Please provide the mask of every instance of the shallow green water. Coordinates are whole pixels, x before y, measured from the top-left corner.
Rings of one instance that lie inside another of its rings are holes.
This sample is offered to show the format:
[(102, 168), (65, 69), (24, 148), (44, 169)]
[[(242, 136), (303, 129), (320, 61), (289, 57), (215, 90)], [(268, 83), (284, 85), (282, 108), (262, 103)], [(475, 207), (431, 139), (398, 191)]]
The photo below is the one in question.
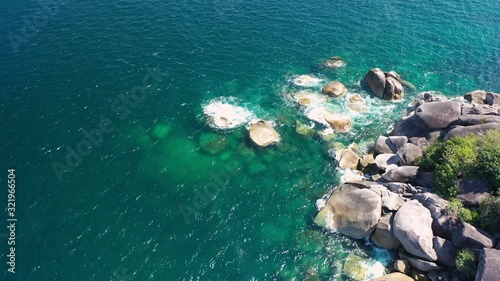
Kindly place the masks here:
[[(339, 178), (322, 142), (295, 134), (295, 120), (307, 122), (301, 110), (283, 99), (285, 93), (298, 89), (289, 82), (294, 75), (309, 74), (343, 82), (351, 93), (358, 93), (367, 99), (371, 107), (370, 113), (357, 115), (345, 110), (356, 122), (352, 133), (336, 136), (344, 144), (367, 142), (388, 130), (393, 121), (401, 117), (417, 92), (435, 89), (448, 96), (459, 95), (477, 88), (500, 91), (500, 31), (498, 1), (469, 1), (465, 3), (406, 1), (346, 1), (342, 3), (285, 1), (231, 0), (173, 2), (128, 0), (111, 3), (92, 1), (63, 3), (16, 52), (9, 41), (9, 34), (22, 34), (24, 16), (29, 20), (40, 9), (35, 2), (3, 1), (0, 22), (2, 33), (0, 92), (1, 131), (0, 168), (16, 167), (18, 183), (17, 274), (4, 273), (7, 280), (264, 280), (315, 277), (325, 280), (343, 280), (339, 273), (349, 251), (387, 261), (387, 253), (376, 249), (366, 243), (323, 232), (311, 223), (316, 211), (315, 201), (331, 190)], [(200, 142), (214, 137), (215, 132), (202, 122), (202, 106), (220, 96), (232, 96), (261, 118), (276, 121), (283, 140), (278, 146), (256, 150), (249, 146), (243, 128), (223, 135), (214, 155), (200, 148)], [(408, 93), (403, 101), (396, 103), (377, 100), (363, 90), (360, 80), (371, 67), (395, 70), (417, 87), (418, 91)], [(66, 145), (74, 149), (84, 138), (83, 131), (97, 129), (102, 118), (111, 120), (113, 130), (70, 172), (63, 173), (61, 183), (52, 167), (53, 162), (66, 163)], [(142, 84), (151, 67), (158, 76), (148, 78), (147, 94), (143, 102), (125, 111), (116, 101)], [(337, 71), (324, 70), (319, 63), (332, 55), (342, 56), (349, 65)], [(3, 271), (7, 245), (1, 236), (0, 256)], [(345, 111), (343, 101), (335, 101), (334, 107)], [(3, 185), (7, 172), (0, 172)], [(6, 198), (6, 188), (2, 188), (1, 198)]]

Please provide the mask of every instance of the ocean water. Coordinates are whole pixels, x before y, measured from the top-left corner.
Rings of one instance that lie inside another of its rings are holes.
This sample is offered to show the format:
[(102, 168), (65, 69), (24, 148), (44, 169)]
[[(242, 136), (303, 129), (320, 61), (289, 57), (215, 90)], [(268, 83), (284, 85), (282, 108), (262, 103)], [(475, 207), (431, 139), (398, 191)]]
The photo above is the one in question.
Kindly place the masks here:
[[(373, 247), (368, 241), (357, 241), (321, 230), (313, 224), (317, 200), (332, 191), (341, 175), (328, 155), (328, 144), (316, 138), (308, 139), (295, 133), (296, 120), (308, 124), (304, 111), (286, 99), (286, 94), (303, 89), (290, 83), (294, 76), (307, 74), (344, 83), (350, 92), (363, 96), (370, 107), (369, 113), (357, 114), (348, 110), (343, 99), (331, 101), (331, 107), (353, 118), (355, 128), (349, 133), (336, 135), (334, 141), (365, 147), (401, 117), (418, 92), (433, 90), (450, 97), (476, 89), (500, 91), (500, 4), (497, 0), (477, 1), (306, 1), (221, 0), (155, 1), (5, 1), (1, 1), (0, 96), (0, 207), (7, 204), (7, 168), (16, 168), (16, 274), (7, 272), (6, 212), (2, 210), (0, 230), (0, 280), (349, 280), (341, 274), (344, 259), (351, 253), (386, 263), (390, 261), (391, 253)], [(228, 100), (253, 112), (257, 117), (274, 122), (283, 139), (278, 145), (264, 149), (250, 147), (244, 127), (228, 132), (215, 131), (203, 122), (203, 107), (215, 99)], [(398, 102), (381, 101), (364, 90), (361, 79), (372, 67), (394, 70), (417, 87)], [(347, 67), (334, 71), (320, 67), (324, 60), (337, 54), (347, 61)], [(141, 101), (134, 100), (132, 94), (141, 95)]]

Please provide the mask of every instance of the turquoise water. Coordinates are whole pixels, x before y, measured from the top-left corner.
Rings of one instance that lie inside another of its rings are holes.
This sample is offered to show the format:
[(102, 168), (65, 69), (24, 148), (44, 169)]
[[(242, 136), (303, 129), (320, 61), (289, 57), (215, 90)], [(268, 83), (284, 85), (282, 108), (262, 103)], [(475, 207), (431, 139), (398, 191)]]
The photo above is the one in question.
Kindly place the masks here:
[[(171, 1), (61, 2), (50, 16), (38, 18), (37, 32), (29, 32), (26, 26), (41, 9), (35, 1), (8, 1), (1, 2), (0, 94), (1, 130), (0, 160), (1, 205), (6, 203), (6, 168), (15, 167), (17, 172), (17, 274), (3, 273), (8, 246), (1, 235), (0, 256), (3, 280), (268, 280), (280, 279), (343, 280), (340, 274), (343, 261), (349, 252), (386, 261), (388, 255), (366, 243), (324, 232), (311, 223), (316, 211), (315, 203), (337, 183), (340, 176), (326, 152), (328, 145), (316, 139), (308, 139), (295, 134), (295, 121), (307, 122), (302, 112), (283, 98), (285, 93), (299, 89), (289, 82), (294, 75), (309, 74), (343, 82), (351, 93), (357, 93), (368, 99), (371, 113), (351, 116), (355, 122), (354, 131), (335, 138), (345, 144), (368, 142), (388, 129), (402, 115), (417, 92), (435, 89), (450, 97), (478, 88), (500, 92), (500, 10), (498, 1), (468, 1), (464, 3), (408, 1), (301, 1), (224, 0), (175, 2)], [(263, 149), (250, 148), (243, 128), (227, 133), (215, 132), (203, 123), (202, 106), (220, 96), (230, 96), (262, 118), (275, 121), (283, 140), (278, 146)], [(393, 103), (370, 98), (359, 82), (371, 67), (395, 70), (418, 88), (416, 92), (407, 92), (404, 101)], [(110, 133), (103, 134), (101, 143), (58, 178), (53, 168), (54, 161), (66, 165), (67, 146), (75, 150), (84, 138), (83, 132), (97, 129), (102, 118), (111, 121)], [(127, 96), (149, 74), (145, 99), (139, 104), (120, 102), (120, 95)], [(322, 68), (320, 62), (334, 55), (342, 56), (349, 64), (336, 72)], [(199, 143), (214, 138), (218, 141), (207, 150)], [(18, 41), (16, 49), (10, 42), (15, 34)], [(341, 100), (332, 106), (346, 110)]]

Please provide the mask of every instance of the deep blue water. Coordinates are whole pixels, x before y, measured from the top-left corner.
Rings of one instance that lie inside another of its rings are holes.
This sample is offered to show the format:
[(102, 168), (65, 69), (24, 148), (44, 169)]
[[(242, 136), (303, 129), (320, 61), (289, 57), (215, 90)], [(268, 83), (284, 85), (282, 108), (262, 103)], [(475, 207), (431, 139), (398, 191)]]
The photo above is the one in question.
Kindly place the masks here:
[[(385, 253), (365, 243), (324, 232), (311, 223), (317, 210), (314, 202), (332, 189), (339, 177), (322, 141), (304, 138), (295, 133), (295, 120), (305, 121), (299, 110), (283, 100), (283, 94), (295, 88), (289, 82), (294, 75), (313, 74), (328, 80), (338, 80), (370, 101), (371, 113), (354, 116), (355, 127), (352, 133), (336, 137), (345, 144), (368, 142), (389, 129), (392, 123), (403, 115), (408, 104), (420, 91), (437, 90), (448, 96), (461, 95), (476, 88), (500, 92), (500, 4), (497, 0), (457, 2), (443, 1), (282, 1), (244, 0), (186, 1), (74, 1), (50, 2), (53, 8), (45, 13), (37, 1), (6, 1), (1, 2), (0, 32), (0, 121), (0, 207), (7, 203), (7, 168), (16, 167), (17, 182), (16, 275), (6, 272), (7, 241), (0, 235), (0, 264), (2, 280), (269, 280), (288, 277), (339, 280), (343, 261), (349, 252), (378, 258)], [(256, 151), (247, 144), (244, 129), (224, 135), (225, 147), (215, 156), (200, 150), (200, 139), (215, 132), (202, 122), (202, 108), (211, 98), (231, 96), (263, 118), (275, 120), (283, 139), (278, 146)], [(366, 72), (373, 67), (396, 71), (418, 88), (416, 92), (409, 91), (402, 102), (394, 103), (372, 99), (359, 83)], [(68, 148), (75, 151), (85, 138), (83, 132), (98, 129), (102, 118), (110, 122), (100, 144), (95, 146), (72, 167), (67, 165)], [(335, 54), (348, 61), (348, 67), (335, 71), (324, 70), (319, 63)], [(146, 76), (146, 95), (141, 103), (125, 102), (121, 99), (143, 84)], [(196, 202), (214, 183), (220, 190), (215, 198), (206, 202)], [(68, 167), (59, 180), (53, 166), (56, 161)], [(155, 135), (155, 129), (168, 127), (169, 133), (164, 139)], [(183, 217), (186, 206), (197, 209)], [(7, 234), (5, 228), (0, 224), (0, 233)]]

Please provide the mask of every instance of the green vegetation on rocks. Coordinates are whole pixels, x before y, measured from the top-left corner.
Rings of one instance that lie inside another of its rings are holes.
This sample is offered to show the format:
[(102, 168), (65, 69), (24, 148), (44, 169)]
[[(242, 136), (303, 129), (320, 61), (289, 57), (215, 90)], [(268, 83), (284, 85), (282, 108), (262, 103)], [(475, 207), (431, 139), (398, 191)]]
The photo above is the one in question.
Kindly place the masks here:
[(456, 216), (460, 218), (464, 221), (470, 223), (475, 223), (478, 217), (478, 213), (475, 211), (465, 208), (460, 200), (456, 198), (452, 198), (449, 202), (446, 208), (446, 211), (451, 215), (452, 215)]
[(429, 147), (424, 155), (419, 161), (421, 168), (430, 171), (435, 171), (436, 192), (440, 195), (446, 198), (451, 198), (458, 194), (458, 183), (460, 178), (477, 178), (478, 176), (490, 182), (496, 188), (497, 192), (500, 187), (500, 131), (492, 130), (483, 135), (471, 135), (464, 137), (459, 137), (443, 142), (439, 141)]
[(479, 208), (479, 218), (478, 218), (481, 228), (489, 232), (489, 233), (496, 234), (500, 233), (500, 198), (489, 197), (491, 198), (486, 199), (480, 203)]
[(463, 249), (459, 251), (455, 261), (456, 263), (457, 270), (458, 270), (460, 274), (459, 275), (461, 280), (473, 280), (476, 273), (477, 267), (476, 262), (477, 264), (477, 261), (473, 251), (469, 249)]

